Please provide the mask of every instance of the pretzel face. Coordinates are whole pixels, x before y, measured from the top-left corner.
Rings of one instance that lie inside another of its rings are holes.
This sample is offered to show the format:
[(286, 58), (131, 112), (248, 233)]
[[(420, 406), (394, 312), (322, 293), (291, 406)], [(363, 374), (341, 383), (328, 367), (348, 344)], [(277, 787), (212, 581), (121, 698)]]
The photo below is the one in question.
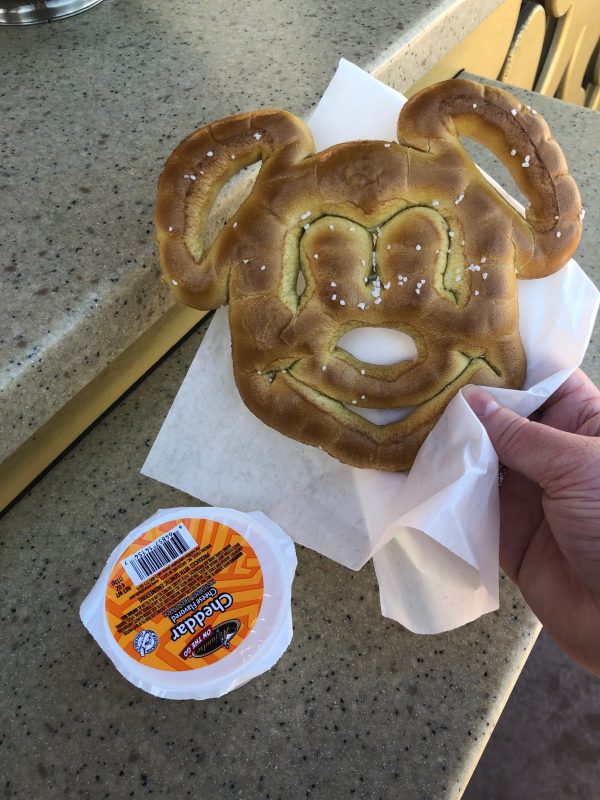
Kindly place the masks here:
[[(322, 448), (346, 463), (390, 470), (408, 469), (425, 437), (456, 392), (467, 383), (521, 387), (527, 366), (519, 335), (516, 278), (542, 275), (557, 270), (566, 251), (573, 250), (580, 231), (579, 199), (553, 144), (546, 165), (541, 141), (534, 148), (530, 131), (525, 145), (540, 155), (526, 160), (540, 176), (531, 189), (536, 226), (520, 217), (484, 180), (460, 144), (454, 126), (435, 130), (424, 148), (407, 143), (351, 142), (312, 156), (312, 140), (301, 122), (284, 112), (258, 112), (227, 119), (194, 133), (177, 148), (161, 176), (156, 220), (164, 274), (182, 301), (203, 309), (229, 303), (234, 373), (243, 401), (259, 418), (287, 435)], [(201, 248), (205, 214), (221, 184), (238, 168), (261, 157), (264, 163), (252, 193), (205, 254)], [(415, 342), (417, 358), (386, 366), (362, 362), (338, 344), (350, 329), (385, 326), (408, 334)], [(455, 98), (452, 120), (469, 128), (473, 95), (487, 112), (482, 121), (497, 120), (499, 100), (514, 106), (515, 99), (467, 81), (450, 82)], [(357, 413), (365, 409), (406, 409), (402, 420), (379, 426)], [(440, 107), (449, 94), (437, 88), (425, 111), (437, 102), (438, 116), (428, 123), (433, 129), (442, 115)], [(408, 107), (422, 105), (422, 93), (408, 102), (399, 120), (399, 141), (410, 124), (402, 124)], [(515, 142), (514, 114), (507, 112), (507, 147)], [(538, 210), (546, 205), (560, 211), (551, 222)], [(413, 140), (422, 133), (410, 130)]]
[[(230, 271), (230, 314), (232, 330), (245, 333), (233, 337), (234, 372), (242, 398), (255, 414), (304, 430), (324, 448), (331, 439), (361, 439), (369, 435), (382, 449), (391, 430), (404, 441), (431, 428), (443, 407), (459, 388), (470, 382), (519, 384), (523, 378), (524, 357), (518, 334), (517, 308), (513, 300), (516, 281), (514, 268), (495, 269), (491, 259), (468, 270), (455, 270), (453, 240), (461, 233), (455, 219), (453, 232), (443, 214), (434, 208), (406, 207), (387, 219), (376, 216), (368, 220), (325, 213), (325, 209), (311, 209), (310, 224), (302, 212), (294, 225), (291, 220), (279, 246), (265, 254), (260, 226), (255, 251), (251, 230), (244, 231), (246, 254), (260, 253), (258, 260), (246, 257), (245, 271)], [(386, 366), (362, 362), (337, 344), (346, 332), (361, 327), (387, 327), (407, 333), (416, 343), (417, 359)], [(365, 420), (354, 409), (412, 409), (402, 421), (383, 426)], [(278, 269), (280, 246), (287, 255), (286, 269)], [(301, 273), (306, 284), (300, 294), (295, 290)], [(455, 251), (465, 250), (458, 239)]]

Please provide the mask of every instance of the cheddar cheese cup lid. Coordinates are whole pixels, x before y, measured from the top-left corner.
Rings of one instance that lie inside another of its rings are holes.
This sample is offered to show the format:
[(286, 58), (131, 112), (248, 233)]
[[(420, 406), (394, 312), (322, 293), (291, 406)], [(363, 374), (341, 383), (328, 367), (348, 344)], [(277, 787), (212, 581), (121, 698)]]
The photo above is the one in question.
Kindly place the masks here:
[(81, 605), (80, 614), (83, 623), (120, 672), (135, 685), (156, 696), (174, 699), (205, 699), (223, 695), (272, 667), (287, 648), (292, 638), (291, 586), (297, 562), (293, 542), (279, 527), (260, 512), (244, 513), (229, 509), (207, 508), (179, 508), (159, 511), (131, 532), (114, 550), (92, 591)]

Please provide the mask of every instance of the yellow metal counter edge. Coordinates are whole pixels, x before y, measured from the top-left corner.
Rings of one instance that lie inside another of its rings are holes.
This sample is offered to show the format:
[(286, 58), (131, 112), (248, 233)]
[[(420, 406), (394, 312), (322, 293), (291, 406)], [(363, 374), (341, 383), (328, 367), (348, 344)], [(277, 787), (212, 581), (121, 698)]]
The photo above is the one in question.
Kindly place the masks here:
[(0, 465), (0, 511), (4, 509), (92, 424), (196, 325), (211, 312), (195, 310), (177, 303), (171, 308), (131, 346), (123, 352)]

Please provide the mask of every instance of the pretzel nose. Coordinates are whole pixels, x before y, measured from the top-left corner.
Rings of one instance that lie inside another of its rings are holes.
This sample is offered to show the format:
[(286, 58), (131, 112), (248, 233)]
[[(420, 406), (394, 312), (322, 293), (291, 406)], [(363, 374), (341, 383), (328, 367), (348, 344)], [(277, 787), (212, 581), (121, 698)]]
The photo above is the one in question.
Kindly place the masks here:
[(418, 356), (417, 346), (413, 338), (400, 330), (382, 327), (372, 327), (360, 326), (345, 332), (337, 342), (337, 347), (348, 352), (357, 359), (365, 363), (388, 366), (405, 361), (415, 361)]

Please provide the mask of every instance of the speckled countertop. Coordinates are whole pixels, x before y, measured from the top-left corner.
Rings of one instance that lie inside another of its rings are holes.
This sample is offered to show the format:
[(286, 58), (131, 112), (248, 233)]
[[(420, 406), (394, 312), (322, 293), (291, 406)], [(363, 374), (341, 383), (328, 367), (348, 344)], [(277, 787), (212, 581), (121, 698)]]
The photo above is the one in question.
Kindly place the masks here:
[(401, 89), (406, 88), (500, 4), (501, 0), (383, 0), (375, 6), (347, 0), (331, 3), (309, 0), (272, 2), (266, 0), (199, 3), (194, 0), (107, 0), (84, 14), (49, 25), (0, 29), (0, 194), (2, 302), (0, 321), (0, 396), (3, 425), (0, 460), (9, 455), (169, 308), (173, 301), (160, 280), (153, 243), (152, 218), (155, 188), (161, 165), (176, 143), (194, 128), (210, 120), (255, 107), (277, 105), (305, 116), (321, 95), (342, 55)]
[(458, 798), (533, 643), (539, 626), (510, 584), (502, 581), (502, 610), (448, 634), (420, 638), (381, 616), (376, 582), (371, 564), (356, 573), (298, 546), (299, 566), (293, 589), (294, 639), (274, 669), (218, 701), (161, 701), (133, 687), (120, 676), (81, 625), (77, 611), (111, 551), (126, 533), (157, 509), (197, 503), (189, 497), (138, 474), (171, 401), (171, 389), (180, 382), (198, 346), (202, 331), (195, 333), (141, 383), (10, 510), (0, 523), (0, 581), (5, 593), (0, 629), (4, 679), (0, 682), (0, 738), (3, 764), (0, 794), (6, 798), (55, 800), (145, 797), (196, 798), (222, 800), (374, 798), (412, 800), (448, 800)]

